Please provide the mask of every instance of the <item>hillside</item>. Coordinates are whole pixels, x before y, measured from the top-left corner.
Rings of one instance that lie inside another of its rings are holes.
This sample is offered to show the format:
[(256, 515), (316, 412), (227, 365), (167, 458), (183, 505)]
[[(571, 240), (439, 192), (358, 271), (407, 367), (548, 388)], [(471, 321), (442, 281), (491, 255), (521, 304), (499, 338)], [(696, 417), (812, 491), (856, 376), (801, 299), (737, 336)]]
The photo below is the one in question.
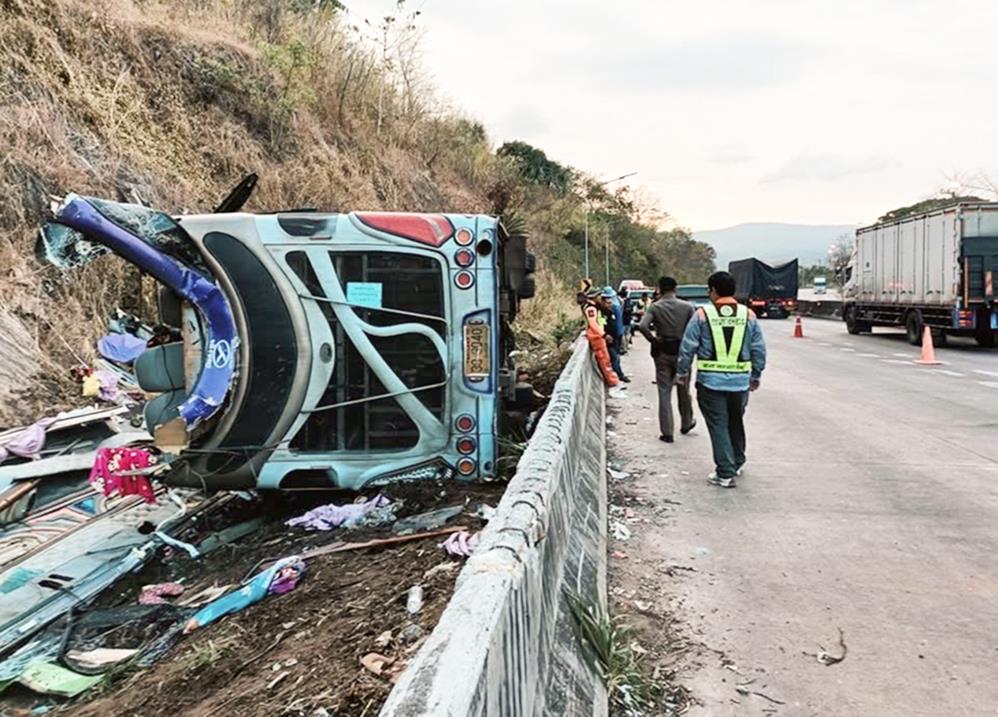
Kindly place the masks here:
[(845, 234), (851, 236), (857, 227), (850, 225), (812, 225), (777, 223), (745, 223), (722, 229), (695, 231), (692, 238), (712, 245), (717, 253), (717, 263), (719, 267), (726, 267), (729, 261), (754, 256), (762, 259), (775, 260), (799, 258), (802, 265), (811, 264), (826, 259), (829, 246)]
[(0, 13), (0, 140), (6, 150), (0, 168), (0, 268), (0, 324), (8, 327), (0, 341), (0, 355), (12, 351), (23, 356), (20, 370), (0, 371), (0, 396), (21, 398), (0, 404), (0, 425), (11, 425), (78, 401), (79, 387), (68, 378), (70, 367), (93, 360), (93, 342), (134, 277), (120, 261), (101, 260), (69, 276), (37, 262), (33, 254), (34, 239), (52, 196), (72, 192), (146, 204), (169, 212), (208, 211), (248, 172), (261, 177), (248, 211), (303, 207), (331, 210), (371, 209), (501, 214), (529, 233), (538, 259), (538, 300), (528, 303), (520, 324), (541, 327), (548, 340), (554, 327), (577, 318), (572, 289), (581, 274), (584, 218), (589, 210), (596, 276), (603, 274), (602, 247), (609, 240), (613, 282), (625, 275), (656, 276), (660, 266), (695, 275), (713, 266), (711, 251), (682, 231), (660, 232), (640, 222), (645, 211), (623, 192), (608, 194), (584, 172), (548, 160), (541, 150), (516, 142), (510, 152), (495, 151), (482, 124), (446, 110), (420, 72), (418, 48), (420, 13), (398, 2), (397, 16), (360, 24), (334, 1), (153, 0), (1, 0)]

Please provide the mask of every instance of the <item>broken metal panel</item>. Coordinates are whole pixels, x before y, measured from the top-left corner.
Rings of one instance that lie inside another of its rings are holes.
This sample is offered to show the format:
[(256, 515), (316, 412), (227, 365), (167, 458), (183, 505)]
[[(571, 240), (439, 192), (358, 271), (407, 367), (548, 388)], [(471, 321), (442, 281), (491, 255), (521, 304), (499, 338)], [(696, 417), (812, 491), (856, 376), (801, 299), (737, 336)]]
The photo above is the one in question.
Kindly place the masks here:
[[(153, 536), (140, 533), (136, 527), (147, 521), (166, 530), (186, 520), (190, 514), (178, 514), (176, 505), (169, 501), (149, 504), (130, 497), (124, 501), (121, 509), (93, 517), (78, 527), (63, 534), (45, 547), (6, 567), (0, 574), (0, 656), (77, 605), (88, 603), (121, 576), (142, 565), (153, 553), (159, 543)], [(188, 499), (193, 506), (200, 500), (191, 495)]]
[[(205, 271), (197, 248), (183, 230), (169, 217), (143, 208), (142, 213), (133, 209), (117, 211), (108, 203), (69, 195), (56, 214), (56, 221), (74, 229), (91, 241), (98, 242), (142, 269), (196, 307), (205, 319), (207, 352), (198, 378), (179, 412), (189, 429), (215, 414), (221, 407), (232, 383), (239, 341), (232, 313), (224, 294), (215, 282), (181, 262), (188, 261)], [(50, 221), (43, 232), (43, 238), (52, 235)], [(149, 243), (151, 236), (157, 238), (157, 245)], [(110, 220), (97, 206), (115, 218)], [(184, 241), (191, 245), (185, 248)]]

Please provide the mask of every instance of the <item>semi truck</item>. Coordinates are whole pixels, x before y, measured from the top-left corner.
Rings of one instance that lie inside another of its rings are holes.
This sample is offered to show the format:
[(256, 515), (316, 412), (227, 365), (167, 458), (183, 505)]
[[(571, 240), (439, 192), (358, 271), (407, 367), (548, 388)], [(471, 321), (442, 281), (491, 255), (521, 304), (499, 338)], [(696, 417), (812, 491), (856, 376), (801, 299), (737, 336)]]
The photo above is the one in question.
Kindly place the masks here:
[(794, 259), (781, 264), (771, 265), (754, 257), (730, 262), (728, 271), (736, 280), (736, 300), (747, 305), (760, 317), (775, 318), (785, 318), (796, 309), (799, 280), (798, 260)]
[(959, 203), (948, 207), (858, 229), (852, 259), (846, 270), (843, 315), (849, 334), (870, 333), (875, 326), (900, 326), (905, 328), (909, 343), (919, 345), (927, 326), (936, 344), (943, 343), (948, 335), (971, 336), (982, 346), (995, 346), (998, 327), (994, 276), (998, 275), (998, 203)]

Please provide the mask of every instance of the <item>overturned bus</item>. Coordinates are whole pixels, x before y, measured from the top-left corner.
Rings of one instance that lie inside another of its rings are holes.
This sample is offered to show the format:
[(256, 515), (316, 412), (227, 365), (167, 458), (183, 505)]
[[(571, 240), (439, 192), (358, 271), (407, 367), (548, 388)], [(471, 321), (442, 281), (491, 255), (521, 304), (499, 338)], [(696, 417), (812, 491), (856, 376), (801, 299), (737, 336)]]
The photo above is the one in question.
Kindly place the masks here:
[(510, 327), (520, 300), (533, 295), (533, 261), (523, 236), (508, 236), (499, 220), (491, 216), (366, 212), (340, 214), (303, 211), (260, 215), (234, 211), (175, 217), (145, 207), (69, 195), (41, 231), (38, 251), (49, 262), (67, 269), (109, 252), (125, 259), (158, 281), (158, 322), (174, 329), (175, 340), (147, 349), (133, 364), (137, 383), (151, 399), (144, 406), (145, 423), (169, 466), (160, 478), (167, 484), (215, 489), (360, 488), (371, 483), (449, 477), (471, 480), (495, 475), (503, 408), (520, 408), (534, 394), (519, 382), (510, 358), (513, 340)]

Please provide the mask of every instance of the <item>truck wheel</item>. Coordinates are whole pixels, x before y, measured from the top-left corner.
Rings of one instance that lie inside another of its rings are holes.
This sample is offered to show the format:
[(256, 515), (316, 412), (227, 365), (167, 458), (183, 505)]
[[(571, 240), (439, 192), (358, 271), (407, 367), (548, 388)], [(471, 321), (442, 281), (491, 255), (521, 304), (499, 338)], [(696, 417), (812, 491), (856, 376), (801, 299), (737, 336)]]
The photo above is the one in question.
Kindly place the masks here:
[(916, 311), (912, 311), (907, 315), (906, 324), (906, 334), (908, 343), (914, 346), (921, 346), (923, 331), (923, 324), (920, 312)]
[(845, 320), (848, 333), (852, 335), (858, 335), (862, 333), (869, 333), (872, 327), (867, 323), (857, 319), (857, 311), (855, 306), (850, 306), (847, 311)]
[(989, 331), (975, 334), (975, 339), (978, 345), (979, 346), (985, 348), (994, 348), (996, 344), (996, 338), (994, 332), (987, 330)]

